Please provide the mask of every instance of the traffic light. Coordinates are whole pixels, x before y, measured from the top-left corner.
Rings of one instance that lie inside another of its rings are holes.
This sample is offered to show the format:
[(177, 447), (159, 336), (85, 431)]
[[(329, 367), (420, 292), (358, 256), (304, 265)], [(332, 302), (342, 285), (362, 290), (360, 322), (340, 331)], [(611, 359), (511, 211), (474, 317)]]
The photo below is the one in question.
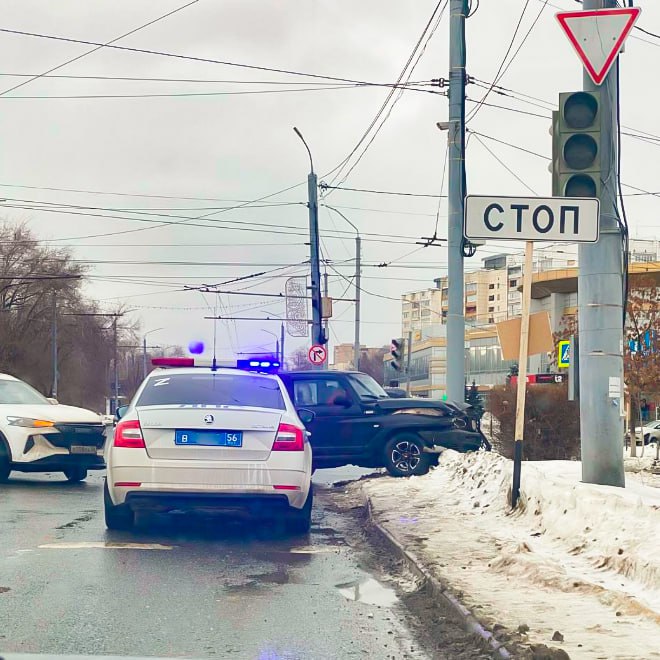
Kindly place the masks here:
[(390, 352), (392, 357), (392, 368), (397, 371), (402, 371), (404, 362), (404, 339), (391, 339), (391, 348)]
[(600, 92), (577, 91), (559, 94), (559, 111), (553, 114), (552, 134), (553, 138), (552, 187), (554, 196), (577, 197), (600, 197), (601, 188), (602, 161), (601, 102)]

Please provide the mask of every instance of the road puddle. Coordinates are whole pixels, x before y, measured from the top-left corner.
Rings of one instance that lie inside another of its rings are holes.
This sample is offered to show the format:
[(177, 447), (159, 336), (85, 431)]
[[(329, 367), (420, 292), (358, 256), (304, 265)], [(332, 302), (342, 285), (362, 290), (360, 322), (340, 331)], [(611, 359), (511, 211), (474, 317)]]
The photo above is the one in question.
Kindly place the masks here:
[(394, 590), (384, 586), (373, 578), (367, 578), (362, 580), (336, 585), (336, 587), (339, 591), (346, 599), (358, 602), (384, 607), (391, 607), (398, 602), (398, 598)]

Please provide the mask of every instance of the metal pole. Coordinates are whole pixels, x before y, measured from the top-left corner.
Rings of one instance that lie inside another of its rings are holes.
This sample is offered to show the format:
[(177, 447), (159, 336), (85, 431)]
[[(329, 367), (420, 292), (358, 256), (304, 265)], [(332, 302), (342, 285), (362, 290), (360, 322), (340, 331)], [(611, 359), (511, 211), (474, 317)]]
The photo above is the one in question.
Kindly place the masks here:
[(361, 352), (360, 337), (360, 314), (361, 274), (361, 238), (359, 234), (355, 238), (356, 252), (355, 292), (355, 310), (354, 349), (354, 366), (355, 370), (359, 371), (360, 356)]
[(117, 410), (118, 406), (119, 394), (119, 387), (118, 364), (118, 343), (117, 320), (116, 315), (113, 321), (114, 347), (114, 358), (113, 362), (114, 374), (114, 403), (115, 409), (113, 412)]
[(312, 155), (310, 150), (300, 131), (294, 126), (294, 131), (305, 145), (310, 159), (310, 172), (308, 176), (308, 198), (309, 220), (310, 246), (311, 295), (312, 301), (312, 343), (325, 344), (327, 340), (322, 327), (321, 293), (320, 276), (319, 243), (318, 214), (318, 186), (317, 177), (314, 171)]
[(406, 342), (406, 392), (408, 396), (410, 394), (411, 384), (411, 376), (410, 372), (412, 351), (412, 331), (408, 331), (408, 336)]
[(285, 365), (285, 330), (284, 323), (281, 323), (280, 336), (280, 358), (282, 369)]
[(58, 394), (58, 335), (57, 312), (57, 301), (56, 294), (53, 292), (52, 305), (52, 366), (53, 372), (52, 395), (53, 398), (57, 398)]
[[(329, 290), (328, 275), (327, 270), (323, 273), (324, 289), (324, 297), (327, 299), (329, 295)], [(329, 338), (329, 318), (324, 318), (324, 324), (325, 336)]]
[(447, 373), (447, 393), (449, 400), (458, 401), (463, 400), (464, 376), (464, 344), (465, 340), (464, 301), (463, 220), (464, 202), (465, 90), (466, 65), (465, 34), (466, 0), (450, 0), (449, 103), (448, 164), (448, 301), (446, 357)]
[(525, 259), (523, 275), (522, 308), (518, 367), (517, 396), (514, 442), (514, 463), (511, 502), (512, 509), (516, 507), (520, 492), (522, 453), (524, 434), (525, 408), (527, 384), (527, 374), (529, 327), (531, 300), (531, 291), (533, 271), (533, 241), (527, 241), (525, 248)]
[[(623, 487), (625, 483), (622, 447), (623, 423), (620, 411), (620, 398), (623, 394), (623, 293), (623, 279), (621, 237), (617, 222), (617, 149), (616, 142), (618, 68), (615, 64), (601, 86), (596, 86), (585, 72), (583, 86), (584, 91), (601, 91), (602, 180), (600, 202), (600, 239), (596, 244), (579, 244), (578, 309), (580, 343), (579, 366), (582, 478), (583, 482)], [(616, 7), (615, 0), (583, 0), (583, 10), (591, 10)]]
[(146, 379), (147, 373), (147, 344), (146, 333), (143, 337), (143, 379)]

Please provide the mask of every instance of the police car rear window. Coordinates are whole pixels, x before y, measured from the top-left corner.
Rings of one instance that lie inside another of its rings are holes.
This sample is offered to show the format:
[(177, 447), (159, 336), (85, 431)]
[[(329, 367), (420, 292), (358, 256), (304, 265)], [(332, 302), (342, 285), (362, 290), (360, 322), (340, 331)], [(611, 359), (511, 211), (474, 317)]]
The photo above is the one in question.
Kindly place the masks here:
[(136, 404), (138, 406), (171, 405), (217, 405), (260, 407), (281, 410), (286, 408), (279, 384), (276, 380), (256, 375), (231, 374), (207, 372), (196, 374), (170, 374), (154, 375), (150, 377)]

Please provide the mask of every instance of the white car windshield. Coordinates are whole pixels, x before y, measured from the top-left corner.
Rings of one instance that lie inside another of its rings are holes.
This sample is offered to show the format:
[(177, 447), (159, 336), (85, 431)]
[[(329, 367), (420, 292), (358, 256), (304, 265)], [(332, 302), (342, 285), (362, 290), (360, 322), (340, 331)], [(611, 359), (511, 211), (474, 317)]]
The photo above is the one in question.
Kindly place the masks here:
[(222, 406), (220, 405), (258, 407), (282, 410), (286, 408), (278, 382), (270, 378), (253, 375), (206, 372), (197, 374), (165, 374), (151, 375), (135, 406), (174, 405), (203, 405)]
[(21, 405), (51, 405), (50, 401), (36, 390), (27, 384), (21, 381), (5, 380), (0, 380), (0, 405), (4, 404)]

